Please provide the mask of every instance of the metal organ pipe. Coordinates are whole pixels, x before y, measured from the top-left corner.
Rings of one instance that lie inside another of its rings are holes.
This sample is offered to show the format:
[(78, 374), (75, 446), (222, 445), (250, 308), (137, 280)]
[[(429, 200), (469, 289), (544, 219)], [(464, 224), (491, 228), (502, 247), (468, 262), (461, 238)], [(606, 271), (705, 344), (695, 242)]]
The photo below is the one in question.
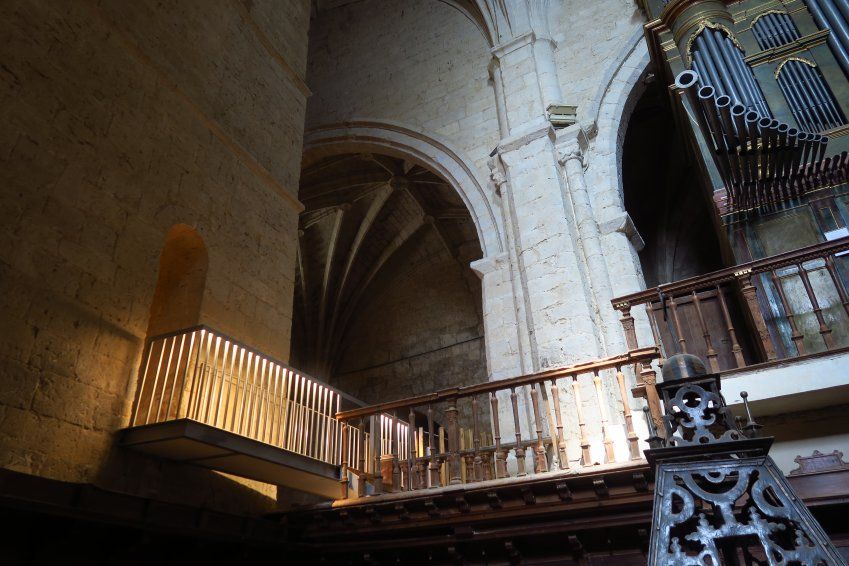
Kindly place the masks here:
[[(835, 10), (831, 0), (807, 0), (807, 5), (810, 12), (819, 28), (832, 30), (827, 39), (828, 45), (830, 46), (835, 57), (845, 73), (849, 76), (849, 36), (847, 32), (845, 22)], [(823, 6), (827, 5), (831, 6), (832, 10), (825, 11)], [(839, 20), (834, 24), (832, 24), (832, 18)], [(842, 27), (836, 24), (842, 24)]]
[(713, 30), (706, 28), (700, 36), (705, 38), (703, 43), (707, 46), (709, 54), (719, 73), (723, 88), (723, 94), (726, 94), (736, 101), (743, 101), (743, 98), (735, 83), (733, 73), (726, 64), (725, 58), (722, 55), (720, 46), (713, 34)]

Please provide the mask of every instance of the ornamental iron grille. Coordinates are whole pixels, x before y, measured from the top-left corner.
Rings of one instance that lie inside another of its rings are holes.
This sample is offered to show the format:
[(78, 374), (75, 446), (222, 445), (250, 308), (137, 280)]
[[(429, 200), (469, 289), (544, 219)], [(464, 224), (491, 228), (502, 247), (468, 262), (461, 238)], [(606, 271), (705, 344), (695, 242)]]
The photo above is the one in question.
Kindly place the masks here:
[(794, 493), (787, 480), (768, 454), (773, 438), (758, 438), (759, 425), (752, 419), (742, 429), (738, 427), (720, 392), (719, 375), (713, 374), (666, 380), (658, 385), (664, 402), (666, 439), (654, 438), (653, 447), (645, 452), (647, 458), (656, 468), (652, 537), (649, 552), (649, 565), (703, 566), (736, 565), (829, 566), (846, 564), (810, 512)]

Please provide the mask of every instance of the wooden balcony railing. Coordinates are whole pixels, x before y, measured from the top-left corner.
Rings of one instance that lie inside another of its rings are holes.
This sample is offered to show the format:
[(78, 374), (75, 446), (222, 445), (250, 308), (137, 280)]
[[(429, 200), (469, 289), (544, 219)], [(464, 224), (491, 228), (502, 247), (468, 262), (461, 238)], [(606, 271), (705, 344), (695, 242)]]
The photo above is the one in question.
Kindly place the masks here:
[[(632, 410), (633, 396), (625, 374), (631, 365), (642, 367), (634, 391), (643, 397), (648, 375), (652, 392), (654, 382), (650, 367), (659, 354), (657, 348), (646, 348), (623, 355), (521, 377), (443, 390), (434, 393), (336, 413), (341, 426), (343, 493), (349, 473), (359, 477), (359, 494), (374, 493), (423, 490), (449, 485), (527, 475), (527, 457), (535, 473), (570, 469), (570, 459), (580, 467), (641, 459), (637, 422)], [(350, 459), (352, 444), (369, 447), (358, 451), (359, 459)], [(501, 403), (509, 403), (510, 409), (498, 411)], [(649, 435), (647, 429), (640, 424), (640, 431)], [(570, 395), (563, 390), (568, 386)]]
[(849, 279), (849, 256), (843, 257), (849, 247), (849, 238), (843, 238), (754, 261), (614, 299), (611, 303), (620, 313), (629, 349), (639, 349), (632, 309), (642, 304), (646, 309), (654, 340), (665, 357), (677, 353), (693, 353), (706, 361), (711, 371), (716, 372), (745, 367), (753, 364), (833, 350), (849, 346), (849, 295), (846, 290)]
[(341, 426), (334, 416), (341, 409), (360, 405), (356, 401), (335, 389), (208, 327), (200, 326), (149, 339), (143, 359), (139, 385), (131, 425), (136, 427), (186, 418), (304, 456), (337, 466), (345, 459), (358, 459), (364, 446), (357, 442), (347, 444), (348, 453), (343, 457), (341, 453)]

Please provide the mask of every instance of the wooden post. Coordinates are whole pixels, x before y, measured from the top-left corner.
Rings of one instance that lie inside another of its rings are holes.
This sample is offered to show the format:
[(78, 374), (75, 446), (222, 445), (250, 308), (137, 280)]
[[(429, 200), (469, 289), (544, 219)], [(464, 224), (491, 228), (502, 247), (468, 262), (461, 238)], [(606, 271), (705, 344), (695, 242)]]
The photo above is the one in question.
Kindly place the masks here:
[(434, 441), (436, 432), (434, 429), (433, 412), (432, 405), (428, 404), (427, 412), (428, 424), (428, 463), (429, 487), (440, 487), (440, 465), (436, 456)]
[(615, 461), (615, 457), (612, 437), (610, 436), (609, 413), (606, 399), (604, 395), (602, 382), (599, 374), (599, 370), (594, 371), (593, 381), (600, 413), (604, 447), (607, 460), (609, 463)]
[(548, 467), (545, 448), (543, 438), (543, 431), (539, 400), (539, 388), (537, 383), (531, 383), (531, 394), (532, 404), (536, 429), (537, 440), (535, 452), (535, 469), (536, 473), (542, 473), (548, 471)]
[(712, 338), (705, 322), (698, 293), (695, 290), (691, 292), (693, 301), (702, 331), (706, 349), (706, 355), (712, 373), (718, 373), (720, 370), (718, 362), (718, 355), (712, 344)]
[(480, 451), (480, 439), (478, 425), (478, 399), (476, 395), (472, 397), (473, 429), (473, 448), (474, 454), (473, 467), (474, 473), (473, 475), (474, 481), (483, 481), (483, 460)]
[(506, 454), (502, 453), (501, 444), (500, 425), (498, 417), (498, 401), (495, 392), (490, 392), (491, 418), (493, 426), (494, 438), (494, 446), (495, 476), (497, 480), (508, 476), (506, 466)]
[(591, 465), (590, 446), (586, 428), (587, 424), (585, 420), (581, 398), (580, 389), (580, 385), (577, 374), (572, 374), (572, 383), (573, 393), (578, 420), (580, 435), (580, 440), (582, 452), (582, 465), (587, 466)]
[(620, 394), (623, 405), (623, 412), (626, 428), (627, 438), (629, 445), (630, 459), (635, 460), (641, 458), (638, 445), (638, 437), (635, 432), (633, 423), (633, 419), (625, 382), (625, 378), (621, 367), (616, 367), (616, 375)]
[[(722, 312), (723, 317), (732, 346), (732, 352), (735, 358), (735, 363), (738, 368), (746, 365), (733, 323), (729, 312), (722, 287), (718, 284), (715, 288)], [(763, 320), (756, 296), (752, 293), (753, 305), (750, 298), (747, 294), (747, 290), (742, 290), (743, 294), (747, 302), (747, 306), (750, 311), (753, 307), (757, 313), (751, 315), (756, 327), (758, 326), (757, 319)], [(764, 322), (763, 328), (767, 336), (761, 335), (761, 342), (765, 337), (764, 350), (766, 351), (773, 348)], [(754, 292), (754, 286), (750, 289)]]
[(342, 428), (341, 433), (341, 454), (340, 477), (340, 486), (341, 488), (340, 499), (348, 499), (348, 447), (349, 443), (348, 434), (348, 426), (346, 422), (342, 421), (340, 424)]
[(812, 286), (807, 272), (802, 262), (797, 264), (798, 272), (802, 281), (816, 317), (819, 324), (819, 331), (826, 346), (826, 348), (830, 350), (834, 348), (834, 340), (832, 335), (832, 331), (828, 326), (826, 322)]
[(522, 477), (527, 475), (525, 467), (525, 451), (522, 445), (521, 431), (520, 424), (518, 406), (518, 400), (515, 387), (511, 387), (511, 395), (510, 395), (514, 420), (515, 434), (516, 440), (515, 453), (517, 461), (517, 477)]
[(562, 470), (569, 468), (568, 460), (567, 445), (563, 433), (562, 413), (559, 398), (559, 389), (557, 385), (557, 380), (555, 377), (551, 382), (552, 400), (554, 404), (556, 422), (557, 436), (557, 444), (559, 467)]
[(448, 425), (449, 481), (450, 485), (462, 483), (462, 477), (460, 457), (460, 445), (457, 402), (456, 398), (452, 398), (448, 403), (449, 407), (446, 411), (446, 417)]
[[(798, 356), (804, 355), (806, 351), (804, 344), (804, 337), (797, 327), (792, 310), (788, 302), (779, 278), (774, 269), (771, 273), (771, 278), (783, 307), (792, 332), (791, 338), (796, 346)], [(751, 299), (747, 296), (747, 303), (749, 303), (751, 312), (752, 304), (757, 308), (757, 300), (755, 292), (751, 291)], [(746, 294), (744, 289), (744, 295)]]

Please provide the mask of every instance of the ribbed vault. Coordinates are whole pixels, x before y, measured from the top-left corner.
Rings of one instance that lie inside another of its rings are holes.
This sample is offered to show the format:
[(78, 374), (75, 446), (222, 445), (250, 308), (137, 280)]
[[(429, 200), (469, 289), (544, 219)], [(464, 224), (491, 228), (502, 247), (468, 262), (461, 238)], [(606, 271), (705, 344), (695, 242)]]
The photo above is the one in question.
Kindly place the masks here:
[(390, 285), (410, 284), (408, 274), (411, 262), (453, 262), (479, 304), (480, 286), (468, 266), (469, 262), (482, 256), (474, 224), (459, 195), (440, 177), (419, 165), (392, 156), (350, 153), (330, 156), (308, 164), (302, 172), (299, 197), (306, 208), (301, 215), (294, 310), (293, 361), (306, 370), (322, 377), (332, 378), (350, 340), (357, 320), (371, 309)]

